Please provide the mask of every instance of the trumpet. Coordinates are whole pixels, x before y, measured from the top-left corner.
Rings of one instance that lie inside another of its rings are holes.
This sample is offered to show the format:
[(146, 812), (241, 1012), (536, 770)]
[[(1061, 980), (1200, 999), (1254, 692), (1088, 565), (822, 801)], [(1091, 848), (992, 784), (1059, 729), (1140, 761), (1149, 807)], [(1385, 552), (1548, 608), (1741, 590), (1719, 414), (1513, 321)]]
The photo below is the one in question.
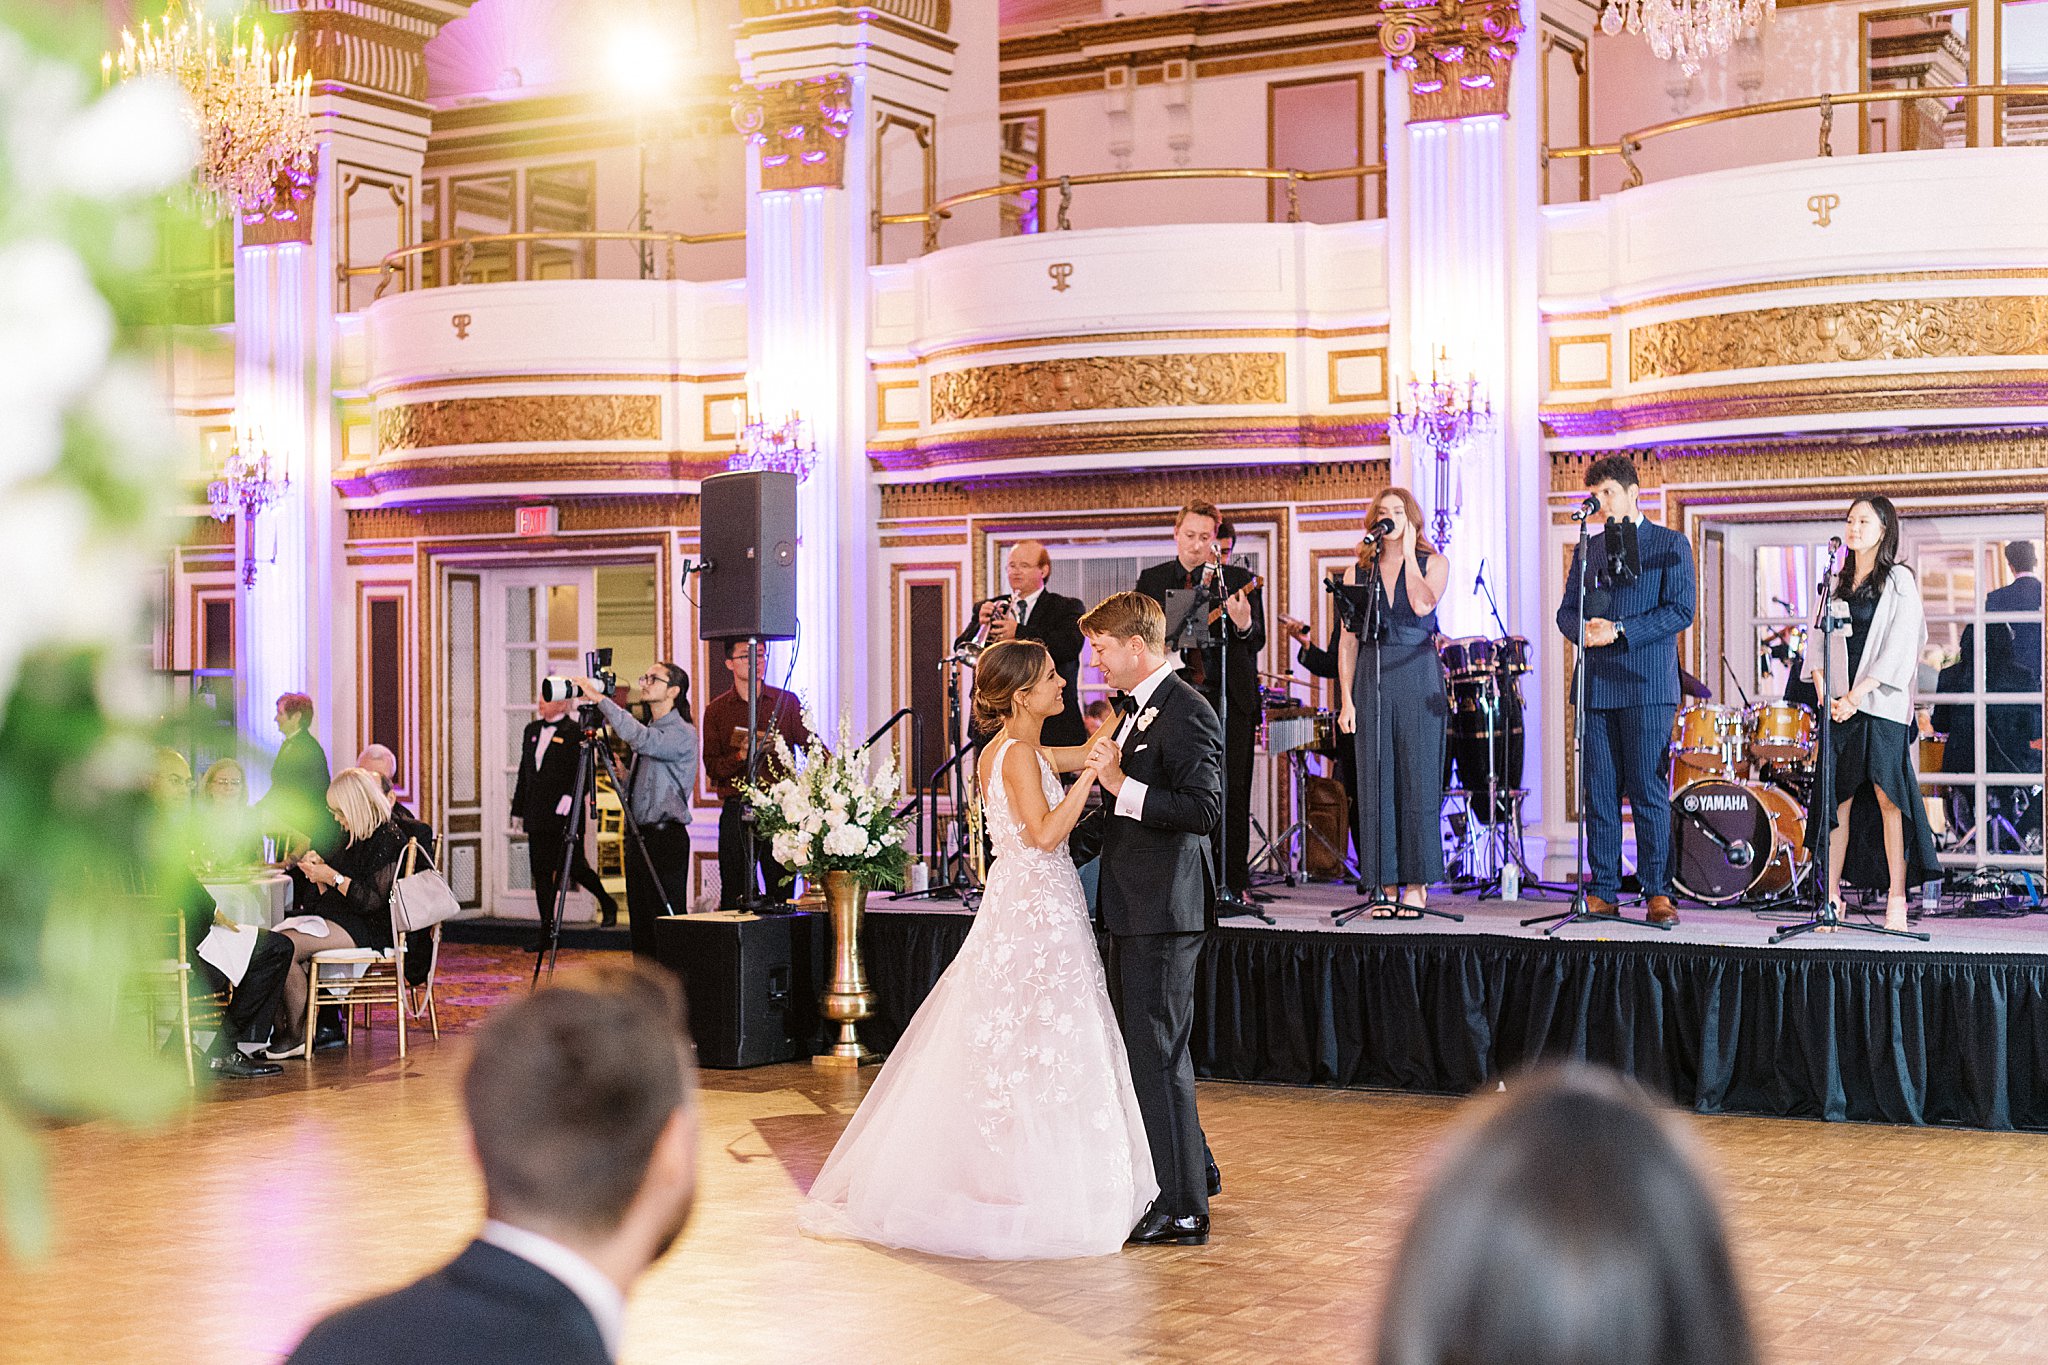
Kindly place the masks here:
[(968, 662), (976, 659), (987, 648), (993, 624), (998, 620), (1007, 619), (1015, 614), (1014, 598), (1006, 595), (989, 599), (985, 603), (991, 607), (989, 619), (980, 624), (972, 640), (961, 646), (959, 651)]

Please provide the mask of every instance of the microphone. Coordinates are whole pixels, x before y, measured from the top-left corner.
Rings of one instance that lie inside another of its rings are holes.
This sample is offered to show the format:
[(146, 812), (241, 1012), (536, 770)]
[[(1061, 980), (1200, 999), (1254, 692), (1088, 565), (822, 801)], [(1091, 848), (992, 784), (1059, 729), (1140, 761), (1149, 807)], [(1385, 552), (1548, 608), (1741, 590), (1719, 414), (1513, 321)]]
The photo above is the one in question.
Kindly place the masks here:
[(1482, 558), (1475, 576), (1473, 591), (1477, 592), (1480, 590), (1484, 580), (1484, 570), (1487, 562)]
[(1364, 534), (1363, 539), (1368, 544), (1377, 544), (1393, 532), (1393, 524), (1389, 518), (1381, 518), (1370, 527)]
[(1843, 543), (1838, 535), (1830, 538), (1828, 546), (1828, 563), (1831, 568), (1839, 556)]
[(1581, 504), (1571, 515), (1571, 522), (1582, 522), (1594, 514), (1599, 508), (1599, 501), (1596, 495), (1588, 494), (1582, 500)]
[(1796, 612), (1797, 608), (1793, 604), (1779, 596), (1773, 595), (1771, 601), (1776, 605), (1784, 609), (1788, 612)]

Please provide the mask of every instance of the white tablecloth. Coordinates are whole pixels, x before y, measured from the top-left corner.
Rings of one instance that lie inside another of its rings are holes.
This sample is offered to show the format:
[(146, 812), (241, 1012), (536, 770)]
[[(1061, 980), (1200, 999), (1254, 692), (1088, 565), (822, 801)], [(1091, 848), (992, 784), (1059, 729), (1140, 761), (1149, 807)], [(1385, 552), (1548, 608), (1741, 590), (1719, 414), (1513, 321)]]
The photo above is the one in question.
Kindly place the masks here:
[(256, 878), (205, 882), (206, 889), (212, 896), (220, 913), (236, 923), (271, 929), (291, 912), (291, 880), (282, 873), (270, 873)]

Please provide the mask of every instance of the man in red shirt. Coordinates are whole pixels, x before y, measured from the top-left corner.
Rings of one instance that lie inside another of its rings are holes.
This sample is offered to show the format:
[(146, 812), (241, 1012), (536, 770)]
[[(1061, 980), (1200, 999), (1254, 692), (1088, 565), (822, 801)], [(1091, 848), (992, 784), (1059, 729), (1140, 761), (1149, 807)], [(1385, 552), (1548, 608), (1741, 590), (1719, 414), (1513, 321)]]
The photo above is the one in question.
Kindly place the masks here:
[[(701, 731), (705, 771), (723, 800), (719, 837), (721, 910), (742, 909), (757, 889), (753, 869), (748, 866), (745, 803), (738, 790), (746, 775), (748, 699), (765, 664), (765, 645), (744, 639), (724, 643), (734, 686), (711, 701), (704, 711)], [(793, 749), (810, 741), (796, 695), (763, 683), (756, 704), (756, 722), (760, 733), (756, 784), (765, 785), (781, 775), (775, 765), (772, 740), (777, 733)], [(767, 839), (757, 840), (756, 853), (765, 902), (776, 907), (787, 905), (792, 889), (793, 876), (772, 858)]]

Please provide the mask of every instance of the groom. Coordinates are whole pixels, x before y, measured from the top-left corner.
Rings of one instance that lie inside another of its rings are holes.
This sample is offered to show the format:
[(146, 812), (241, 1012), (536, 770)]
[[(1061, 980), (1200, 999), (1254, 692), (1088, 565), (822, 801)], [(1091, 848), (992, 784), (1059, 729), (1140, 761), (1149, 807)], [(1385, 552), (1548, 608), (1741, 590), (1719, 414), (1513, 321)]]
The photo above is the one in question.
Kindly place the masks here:
[(1197, 957), (1212, 916), (1218, 878), (1210, 841), (1221, 815), (1223, 735), (1214, 710), (1176, 673), (1166, 657), (1164, 611), (1151, 597), (1128, 591), (1105, 599), (1081, 620), (1104, 678), (1118, 690), (1119, 721), (1099, 731), (1085, 761), (1113, 802), (1101, 852), (1100, 907), (1122, 993), (1124, 1040), (1161, 1192), (1128, 1240), (1136, 1245), (1204, 1245), (1209, 1231), (1205, 1144), (1197, 1116), (1190, 1045)]

